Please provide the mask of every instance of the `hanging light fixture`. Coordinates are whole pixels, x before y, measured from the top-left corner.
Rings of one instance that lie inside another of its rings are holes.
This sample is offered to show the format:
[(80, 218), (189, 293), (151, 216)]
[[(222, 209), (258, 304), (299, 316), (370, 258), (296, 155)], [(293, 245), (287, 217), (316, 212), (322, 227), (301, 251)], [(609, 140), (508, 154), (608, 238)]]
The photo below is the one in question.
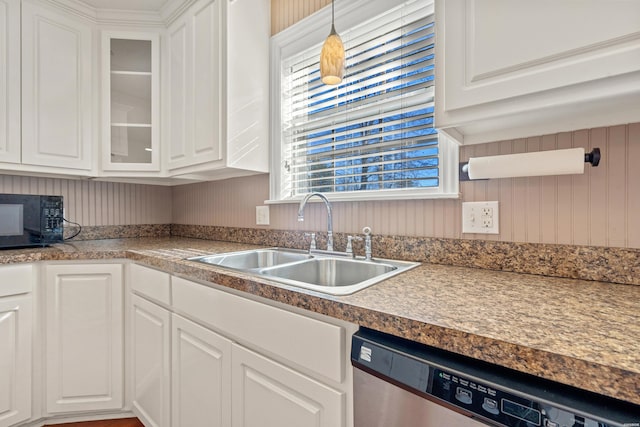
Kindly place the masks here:
[(320, 71), (322, 82), (328, 85), (336, 85), (341, 82), (344, 74), (345, 54), (344, 46), (340, 37), (337, 33), (334, 26), (334, 0), (332, 0), (332, 22), (330, 34), (325, 41), (321, 51), (320, 60)]

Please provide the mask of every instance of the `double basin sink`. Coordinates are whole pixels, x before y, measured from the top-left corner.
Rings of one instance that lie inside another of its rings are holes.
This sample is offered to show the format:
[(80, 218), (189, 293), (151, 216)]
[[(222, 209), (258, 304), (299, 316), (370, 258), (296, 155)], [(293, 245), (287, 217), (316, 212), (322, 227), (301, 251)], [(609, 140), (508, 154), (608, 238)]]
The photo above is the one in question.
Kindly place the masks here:
[(338, 253), (314, 252), (309, 252), (277, 248), (268, 248), (194, 257), (189, 260), (217, 266), (260, 276), (282, 283), (334, 295), (348, 295), (370, 286), (415, 267), (420, 263), (381, 259), (368, 260), (346, 256)]

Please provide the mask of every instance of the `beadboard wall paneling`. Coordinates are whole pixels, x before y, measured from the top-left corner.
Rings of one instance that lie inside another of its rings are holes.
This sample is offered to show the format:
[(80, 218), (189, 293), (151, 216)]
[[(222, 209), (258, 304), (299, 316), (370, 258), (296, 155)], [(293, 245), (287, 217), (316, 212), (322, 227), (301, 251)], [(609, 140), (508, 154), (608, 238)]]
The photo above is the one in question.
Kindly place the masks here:
[(461, 151), (461, 159), (489, 155), (579, 147), (584, 147), (587, 152), (598, 146), (602, 151), (603, 158), (599, 167), (585, 166), (585, 174), (549, 177), (536, 177), (492, 180), (462, 183), (460, 188), (465, 201), (500, 200), (500, 235), (494, 236), (461, 235), (462, 237), (494, 239), (517, 242), (540, 243), (551, 243), (619, 247), (640, 247), (640, 222), (635, 218), (640, 209), (640, 168), (635, 168), (631, 163), (634, 154), (640, 153), (640, 123), (629, 125), (578, 131), (525, 139), (465, 147)]
[(61, 195), (64, 197), (65, 217), (69, 220), (85, 226), (127, 225), (148, 224), (169, 224), (172, 218), (171, 205), (168, 201), (171, 196), (171, 188), (159, 186), (77, 180), (0, 175), (0, 193)]
[(271, 34), (273, 35), (326, 6), (331, 4), (331, 0), (271, 0)]
[[(640, 248), (640, 169), (631, 163), (640, 156), (640, 123), (594, 129), (462, 147), (460, 160), (481, 156), (578, 147), (584, 147), (587, 152), (598, 146), (602, 151), (602, 161), (596, 169), (586, 164), (584, 175), (499, 179), (460, 183), (462, 198), (458, 200), (416, 200), (377, 202), (334, 203), (334, 231), (358, 234), (366, 224), (377, 234), (491, 240), (518, 242)], [(269, 176), (261, 175), (217, 182), (180, 186), (173, 189), (173, 223), (184, 224), (255, 228), (255, 207), (269, 198)], [(461, 201), (492, 201), (500, 201), (500, 235), (461, 234)], [(284, 230), (326, 230), (326, 210), (321, 202), (307, 205), (305, 222), (297, 222), (297, 204), (270, 205), (271, 224), (266, 228)]]
[(172, 197), (173, 205), (173, 223), (179, 224), (208, 225), (223, 224), (227, 226), (235, 226), (240, 227), (255, 226), (256, 212), (255, 207), (262, 204), (269, 196), (269, 182), (268, 175), (257, 175), (237, 179), (233, 179), (185, 185), (173, 187)]

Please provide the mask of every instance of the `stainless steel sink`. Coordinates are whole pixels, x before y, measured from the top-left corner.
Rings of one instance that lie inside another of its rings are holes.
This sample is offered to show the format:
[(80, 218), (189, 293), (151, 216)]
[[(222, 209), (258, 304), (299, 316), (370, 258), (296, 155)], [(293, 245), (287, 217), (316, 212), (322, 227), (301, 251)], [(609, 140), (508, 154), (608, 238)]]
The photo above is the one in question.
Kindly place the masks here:
[(305, 252), (274, 248), (270, 248), (196, 257), (189, 260), (220, 266), (253, 274), (286, 284), (313, 290), (334, 295), (348, 295), (370, 286), (415, 267), (420, 263), (380, 259), (369, 260), (346, 257), (342, 254), (321, 252), (309, 254)]
[(300, 251), (286, 250), (274, 248), (275, 249), (261, 249), (219, 254), (190, 258), (190, 260), (217, 265), (228, 268), (240, 270), (250, 270), (274, 266), (312, 258), (310, 254)]
[(397, 269), (397, 267), (387, 264), (356, 260), (336, 258), (318, 258), (292, 264), (283, 265), (276, 267), (261, 269), (260, 273), (268, 276), (272, 276), (293, 281), (309, 283), (319, 286), (331, 287), (342, 286), (349, 286), (384, 274)]

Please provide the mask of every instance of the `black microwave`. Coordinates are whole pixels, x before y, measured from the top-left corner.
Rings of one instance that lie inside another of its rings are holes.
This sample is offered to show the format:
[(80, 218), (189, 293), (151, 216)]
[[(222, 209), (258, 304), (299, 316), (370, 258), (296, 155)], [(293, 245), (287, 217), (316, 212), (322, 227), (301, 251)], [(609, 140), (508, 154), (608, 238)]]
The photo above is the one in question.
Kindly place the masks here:
[(0, 249), (45, 246), (63, 241), (63, 196), (7, 194), (0, 194)]

